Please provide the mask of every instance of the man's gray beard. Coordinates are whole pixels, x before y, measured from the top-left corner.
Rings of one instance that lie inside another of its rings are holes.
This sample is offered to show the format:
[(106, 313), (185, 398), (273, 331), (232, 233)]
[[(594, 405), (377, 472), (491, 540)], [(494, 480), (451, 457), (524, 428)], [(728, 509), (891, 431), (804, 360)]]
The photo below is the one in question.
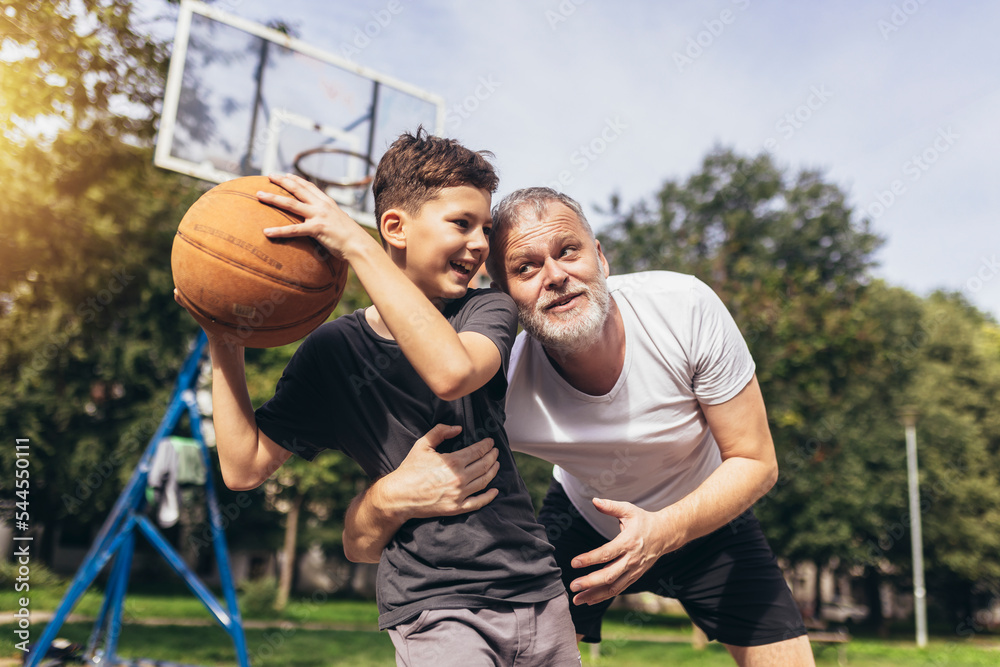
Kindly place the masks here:
[(585, 312), (581, 313), (576, 309), (567, 313), (554, 314), (544, 312), (544, 305), (535, 304), (530, 310), (520, 311), (522, 326), (531, 336), (538, 340), (549, 353), (558, 356), (568, 356), (582, 351), (599, 341), (610, 310), (610, 294), (604, 277), (600, 276), (593, 286), (581, 283), (573, 284), (562, 290), (546, 303), (550, 303), (568, 294), (583, 288), (587, 301)]

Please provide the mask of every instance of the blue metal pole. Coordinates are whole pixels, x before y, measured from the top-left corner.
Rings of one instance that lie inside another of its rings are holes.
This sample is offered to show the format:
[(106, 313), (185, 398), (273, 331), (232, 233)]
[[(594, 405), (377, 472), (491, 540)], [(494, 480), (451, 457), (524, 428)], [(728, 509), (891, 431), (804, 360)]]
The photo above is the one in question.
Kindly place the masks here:
[[(211, 460), (201, 433), (201, 422), (193, 392), (207, 340), (203, 330), (184, 363), (166, 412), (130, 479), (103, 525), (54, 616), (25, 660), (25, 667), (37, 667), (72, 609), (113, 555), (118, 554), (109, 582), (109, 587), (87, 649), (87, 657), (93, 660), (99, 635), (106, 631), (104, 660), (114, 662), (121, 625), (123, 607), (134, 549), (135, 527), (139, 528), (154, 547), (183, 579), (232, 638), (240, 667), (249, 667), (249, 659), (230, 568), (223, 527), (213, 484)], [(185, 407), (189, 414), (192, 430), (199, 444), (206, 471), (206, 489), (213, 540), (228, 611), (220, 603), (146, 517), (134, 513), (143, 505), (149, 470), (158, 445), (162, 439), (172, 432)]]
[(93, 555), (113, 531), (114, 526), (123, 515), (127, 508), (137, 508), (145, 491), (149, 468), (160, 440), (172, 432), (187, 404), (180, 397), (196, 380), (207, 338), (203, 330), (199, 335), (194, 348), (185, 360), (165, 415), (146, 448), (129, 482), (117, 500), (109, 516), (95, 540), (87, 558)]
[(126, 520), (123, 528), (106, 547), (85, 562), (78, 573), (52, 620), (46, 627), (32, 651), (27, 655), (24, 663), (25, 667), (37, 667), (44, 656), (69, 612), (92, 581), (112, 556), (122, 545), (135, 525), (135, 520), (133, 516), (129, 516)]
[(231, 635), (233, 639), (237, 658), (241, 667), (249, 667), (249, 660), (239, 607), (231, 570), (224, 530), (214, 485), (213, 468), (212, 462), (202, 434), (201, 420), (193, 394), (189, 392), (183, 396), (188, 407), (192, 430), (195, 435), (206, 473), (205, 492), (209, 510), (209, 518), (213, 539), (213, 545), (223, 593), (232, 621)]
[(219, 603), (211, 592), (197, 577), (147, 517), (143, 516), (136, 516), (136, 523), (141, 531), (151, 544), (165, 559), (174, 571), (182, 577), (192, 591), (202, 602), (225, 630), (229, 633), (232, 620), (229, 614)]
[[(141, 506), (152, 459), (159, 441), (173, 430), (186, 404), (181, 398), (182, 392), (195, 383), (207, 340), (206, 334), (201, 331), (191, 352), (185, 360), (165, 415), (149, 443), (129, 481), (118, 498), (84, 559), (84, 563), (77, 572), (55, 614), (36, 644), (25, 667), (36, 667), (70, 613), (98, 573), (121, 543), (122, 535), (135, 526), (126, 519), (127, 528), (121, 525), (129, 510)], [(93, 568), (98, 562), (100, 567)]]
[(118, 640), (120, 636), (122, 624), (122, 612), (130, 574), (135, 542), (135, 530), (130, 530), (116, 558), (116, 562), (112, 572), (113, 586), (111, 594), (112, 598), (111, 613), (106, 630), (104, 652), (107, 659), (111, 659), (116, 655)]
[[(134, 531), (129, 531), (129, 537), (124, 541), (115, 558), (102, 606), (85, 649), (85, 659), (92, 659), (96, 654), (101, 634), (108, 629), (109, 612), (113, 618), (115, 614), (114, 607), (119, 607), (125, 593), (124, 586), (127, 581), (128, 575), (131, 565), (131, 557), (134, 547)], [(104, 653), (112, 653), (107, 648), (107, 637), (105, 637)]]
[(108, 556), (101, 558), (101, 567), (105, 563), (113, 550), (107, 547), (112, 543), (120, 543), (119, 537), (129, 530), (121, 525), (129, 510), (140, 506), (143, 500), (151, 461), (160, 438), (175, 426), (185, 404), (178, 400), (169, 407), (166, 415), (146, 449), (135, 471), (113, 507), (90, 549), (84, 559), (84, 564), (76, 574), (67, 592), (56, 611), (52, 620), (39, 640), (38, 645), (44, 654), (59, 629), (82, 595), (93, 581), (100, 569), (94, 570), (91, 566), (103, 553)]
[[(111, 593), (111, 587), (109, 586), (104, 598), (98, 615), (87, 643), (84, 655), (86, 660), (92, 659), (96, 652), (105, 623), (114, 597)], [(120, 561), (116, 558), (115, 563), (112, 567), (117, 568)], [(113, 583), (115, 581), (113, 573), (109, 583)]]

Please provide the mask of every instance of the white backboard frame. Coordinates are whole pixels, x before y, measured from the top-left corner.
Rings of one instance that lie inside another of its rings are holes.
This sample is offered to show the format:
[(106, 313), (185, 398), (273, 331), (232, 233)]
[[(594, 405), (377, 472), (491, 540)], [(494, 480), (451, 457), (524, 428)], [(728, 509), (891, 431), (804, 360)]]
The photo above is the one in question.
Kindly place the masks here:
[[(443, 98), (390, 76), (362, 66), (278, 31), (229, 13), (196, 0), (181, 0), (173, 49), (164, 95), (163, 108), (154, 154), (154, 165), (217, 184), (242, 175), (221, 169), (208, 162), (198, 164), (171, 154), (176, 128), (176, 120), (183, 82), (183, 72), (187, 55), (193, 15), (198, 14), (350, 72), (434, 105), (435, 109), (435, 134), (441, 136), (444, 130), (445, 103)], [(304, 123), (330, 136), (340, 138), (347, 136), (334, 128), (329, 128), (284, 110), (285, 120), (300, 126)], [(374, 227), (374, 220), (371, 214), (356, 210), (347, 211), (361, 223)], [(356, 138), (352, 138), (354, 148), (360, 150)], [(274, 166), (273, 156), (268, 166)], [(276, 122), (272, 116), (268, 124)]]

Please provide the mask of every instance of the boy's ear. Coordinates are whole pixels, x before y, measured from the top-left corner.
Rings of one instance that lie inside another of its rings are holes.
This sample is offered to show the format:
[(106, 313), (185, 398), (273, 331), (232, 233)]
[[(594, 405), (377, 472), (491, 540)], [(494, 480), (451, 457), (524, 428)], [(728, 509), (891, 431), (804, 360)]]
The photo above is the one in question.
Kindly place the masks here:
[(382, 237), (389, 246), (400, 250), (405, 249), (406, 244), (405, 225), (405, 214), (397, 209), (391, 209), (382, 214), (381, 225)]

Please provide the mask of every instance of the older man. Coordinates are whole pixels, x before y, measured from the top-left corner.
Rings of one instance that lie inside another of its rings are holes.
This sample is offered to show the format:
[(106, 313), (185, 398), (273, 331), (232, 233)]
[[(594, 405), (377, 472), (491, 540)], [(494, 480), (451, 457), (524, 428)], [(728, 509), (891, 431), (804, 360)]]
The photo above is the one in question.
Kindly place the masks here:
[[(650, 591), (679, 599), (695, 623), (710, 637), (724, 643), (740, 666), (814, 664), (800, 615), (750, 507), (776, 482), (777, 466), (763, 401), (749, 351), (729, 313), (715, 294), (696, 278), (665, 271), (609, 277), (609, 266), (578, 203), (548, 188), (532, 188), (512, 193), (495, 208), (489, 267), (492, 278), (516, 301), (524, 330), (511, 355), (506, 427), (512, 447), (555, 463), (553, 480), (540, 513), (572, 598), (571, 610), (580, 639), (599, 642), (601, 619), (612, 599), (622, 592)], [(455, 514), (476, 509), (494, 496), (477, 493), (487, 486), (495, 469), (488, 441), (448, 455), (433, 451), (442, 434), (431, 432), (397, 471), (381, 479), (350, 508), (344, 546), (363, 560), (375, 560), (409, 506), (415, 515)]]

